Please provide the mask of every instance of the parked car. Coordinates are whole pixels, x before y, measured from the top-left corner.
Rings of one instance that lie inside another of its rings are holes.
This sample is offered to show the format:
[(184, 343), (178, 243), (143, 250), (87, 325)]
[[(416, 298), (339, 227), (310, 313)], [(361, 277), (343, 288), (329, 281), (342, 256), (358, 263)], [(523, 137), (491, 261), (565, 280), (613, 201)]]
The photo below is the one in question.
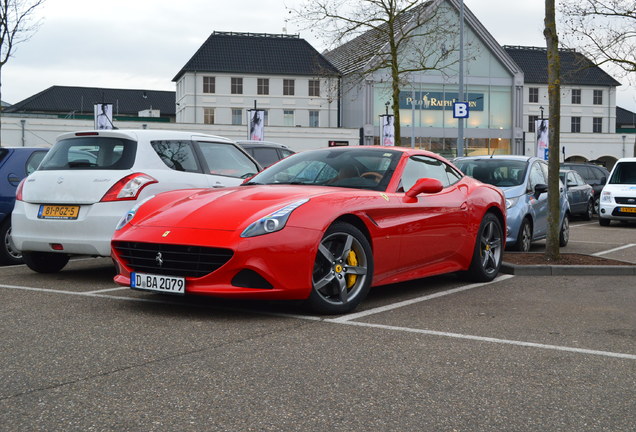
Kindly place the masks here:
[(609, 226), (612, 219), (624, 222), (636, 221), (636, 158), (622, 158), (617, 161), (612, 170), (607, 183), (601, 193), (598, 218), (600, 226)]
[(561, 164), (561, 168), (566, 169), (570, 169), (578, 172), (585, 181), (587, 183), (593, 187), (595, 201), (594, 204), (594, 213), (598, 213), (598, 205), (601, 191), (606, 182), (609, 177), (609, 172), (605, 167), (591, 163), (582, 163), (566, 162)]
[[(545, 161), (536, 157), (501, 155), (489, 156), (462, 157), (454, 159), (456, 166), (466, 174), (486, 183), (499, 187), (504, 191), (506, 197), (507, 215), (507, 225), (508, 229), (506, 243), (509, 249), (524, 252), (529, 251), (531, 243), (547, 237), (548, 225), (548, 167)], [(565, 188), (560, 182), (560, 211), (559, 222), (560, 230), (559, 243), (561, 247), (566, 246), (569, 240), (569, 224), (570, 210)]]
[(117, 271), (116, 283), (136, 289), (173, 294), (206, 294), (220, 297), (305, 300), (311, 308), (320, 313), (343, 313), (353, 310), (366, 295), (370, 287), (450, 272), (461, 272), (471, 280), (491, 281), (499, 271), (504, 246), (505, 200), (501, 190), (466, 177), (440, 156), (423, 150), (358, 146), (323, 149), (297, 153), (272, 166), (239, 187), (222, 190), (195, 190), (167, 192), (133, 208), (119, 225), (112, 242)]
[(561, 181), (565, 186), (570, 207), (571, 216), (579, 216), (586, 220), (591, 220), (594, 213), (594, 205), (595, 201), (593, 188), (574, 170), (560, 169), (560, 177)]
[(285, 145), (273, 142), (264, 141), (240, 140), (236, 142), (250, 154), (253, 158), (257, 160), (262, 167), (267, 167), (295, 153), (295, 152)]
[(2, 242), (0, 246), (0, 264), (18, 264), (22, 263), (22, 254), (13, 245), (11, 241), (11, 214), (13, 210), (15, 202), (16, 190), (20, 182), (28, 175), (36, 169), (44, 157), (48, 149), (39, 147), (18, 147), (14, 148), (6, 147), (0, 147), (0, 238)]
[(40, 272), (57, 272), (67, 264), (70, 255), (110, 256), (110, 239), (120, 218), (138, 202), (163, 191), (186, 188), (215, 188), (238, 185), (261, 169), (258, 163), (233, 142), (222, 137), (184, 132), (149, 130), (102, 130), (62, 134), (36, 170), (19, 184), (12, 220), (12, 239), (16, 248), (22, 252), (25, 262), (32, 270)]

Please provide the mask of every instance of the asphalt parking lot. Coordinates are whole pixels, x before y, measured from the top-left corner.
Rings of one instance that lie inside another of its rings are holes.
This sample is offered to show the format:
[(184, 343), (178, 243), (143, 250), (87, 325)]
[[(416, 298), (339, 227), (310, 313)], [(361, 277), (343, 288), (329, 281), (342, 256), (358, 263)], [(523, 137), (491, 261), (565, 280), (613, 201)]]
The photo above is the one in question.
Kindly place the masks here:
[[(60, 430), (67, 431), (328, 431), (636, 431), (636, 289), (635, 276), (520, 276), (503, 274), (491, 284), (467, 284), (452, 275), (377, 288), (353, 315), (327, 317), (308, 314), (295, 303), (228, 302), (216, 299), (163, 297), (116, 286), (112, 281), (114, 270), (108, 259), (73, 260), (64, 271), (53, 275), (39, 275), (22, 266), (0, 268), (1, 322), (0, 431)], [(601, 227), (594, 222), (573, 222), (570, 244), (561, 251), (593, 254), (636, 264), (636, 225)]]

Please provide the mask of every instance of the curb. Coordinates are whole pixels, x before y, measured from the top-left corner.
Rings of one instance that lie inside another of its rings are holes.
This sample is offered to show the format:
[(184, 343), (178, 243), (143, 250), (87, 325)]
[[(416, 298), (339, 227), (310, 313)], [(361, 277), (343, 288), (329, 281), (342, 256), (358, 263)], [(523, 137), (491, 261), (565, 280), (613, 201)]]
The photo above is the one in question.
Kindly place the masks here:
[(573, 265), (518, 265), (502, 262), (500, 270), (501, 273), (522, 276), (552, 276), (559, 275), (582, 276), (592, 275), (603, 276), (613, 276), (636, 275), (636, 265), (619, 265), (615, 266), (609, 265), (587, 265), (583, 266)]

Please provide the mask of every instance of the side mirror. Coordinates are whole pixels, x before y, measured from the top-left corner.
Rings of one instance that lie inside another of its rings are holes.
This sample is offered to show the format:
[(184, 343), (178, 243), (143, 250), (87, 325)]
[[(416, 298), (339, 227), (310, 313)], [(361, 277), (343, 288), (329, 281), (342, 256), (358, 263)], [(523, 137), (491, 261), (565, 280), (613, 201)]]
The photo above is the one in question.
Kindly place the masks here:
[(443, 186), (441, 182), (437, 179), (429, 178), (419, 178), (415, 183), (405, 194), (405, 202), (417, 202), (417, 195), (424, 193), (430, 194), (437, 193), (443, 190)]
[(543, 193), (547, 192), (548, 190), (548, 185), (544, 184), (538, 184), (535, 186), (534, 193), (535, 197), (537, 198)]

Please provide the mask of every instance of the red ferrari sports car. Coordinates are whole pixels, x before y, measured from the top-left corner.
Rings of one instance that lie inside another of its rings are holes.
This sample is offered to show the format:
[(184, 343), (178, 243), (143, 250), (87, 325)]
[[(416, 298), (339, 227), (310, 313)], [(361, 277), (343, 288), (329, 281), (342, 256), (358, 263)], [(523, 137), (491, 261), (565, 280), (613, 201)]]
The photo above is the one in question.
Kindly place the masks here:
[(112, 252), (117, 268), (116, 282), (134, 289), (182, 295), (201, 294), (232, 298), (271, 299), (304, 299), (315, 312), (331, 314), (345, 313), (354, 309), (365, 297), (371, 287), (451, 272), (460, 272), (475, 281), (491, 281), (499, 271), (505, 239), (505, 198), (500, 190), (464, 175), (441, 156), (426, 151), (392, 147), (360, 146), (323, 149), (298, 153), (279, 162), (235, 188), (180, 190), (158, 194), (137, 205), (122, 218), (112, 239)]

